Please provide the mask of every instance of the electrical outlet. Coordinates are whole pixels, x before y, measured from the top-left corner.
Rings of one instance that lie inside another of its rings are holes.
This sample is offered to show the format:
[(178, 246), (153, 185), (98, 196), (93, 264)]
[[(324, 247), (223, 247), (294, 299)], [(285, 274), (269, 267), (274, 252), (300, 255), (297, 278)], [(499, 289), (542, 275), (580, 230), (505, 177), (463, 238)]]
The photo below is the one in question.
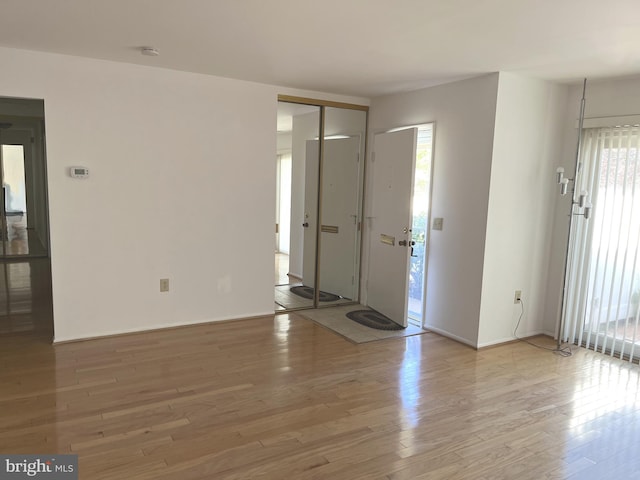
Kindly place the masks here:
[(517, 304), (521, 302), (522, 292), (521, 290), (516, 290), (514, 296), (514, 304)]
[(160, 292), (168, 292), (169, 290), (169, 279), (167, 278), (165, 279), (160, 279)]

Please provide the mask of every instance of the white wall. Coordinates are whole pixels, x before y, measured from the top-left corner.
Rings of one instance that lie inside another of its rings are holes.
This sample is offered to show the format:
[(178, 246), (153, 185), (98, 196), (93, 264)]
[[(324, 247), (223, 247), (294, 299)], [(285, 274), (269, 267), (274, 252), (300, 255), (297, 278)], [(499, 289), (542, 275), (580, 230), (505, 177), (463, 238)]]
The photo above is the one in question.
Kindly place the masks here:
[(518, 332), (519, 336), (553, 332), (545, 327), (544, 316), (547, 278), (551, 246), (556, 185), (555, 170), (562, 154), (564, 117), (566, 111), (568, 87), (502, 72), (499, 76), (486, 239), (478, 343), (479, 347), (511, 340), (522, 307), (513, 303), (515, 290), (521, 290), (525, 310)]
[[(429, 248), (428, 293), (426, 299), (426, 325), (433, 330), (473, 346), (477, 345), (481, 294), (482, 289), (484, 252), (496, 102), (498, 73), (406, 93), (373, 98), (370, 113), (370, 145), (373, 145), (373, 133), (397, 127), (435, 122), (435, 133), (433, 175), (432, 217), (444, 217), (443, 231), (432, 231)], [(365, 279), (367, 252), (364, 252), (363, 268)]]
[[(310, 96), (314, 93), (183, 72), (60, 55), (0, 48), (3, 73), (0, 77), (0, 96), (45, 99), (55, 336), (57, 341), (254, 315), (273, 312), (273, 228), (275, 216), (275, 170), (277, 93)], [(92, 171), (90, 180), (75, 180), (68, 177), (67, 166), (84, 165)], [(159, 278), (171, 279), (171, 292), (159, 294)], [(363, 99), (320, 95), (316, 97), (358, 103)]]
[[(593, 81), (588, 81), (586, 93), (585, 118), (631, 115), (640, 115), (640, 77), (627, 77), (627, 78)], [(546, 331), (556, 332), (558, 319), (560, 315), (563, 272), (568, 226), (567, 216), (570, 204), (570, 195), (562, 197), (556, 193), (555, 198), (555, 208), (554, 225), (546, 293), (545, 323), (544, 327)], [(573, 178), (574, 174), (577, 133), (577, 121), (579, 117), (580, 100), (582, 95), (582, 83), (570, 87), (564, 119), (564, 145), (563, 154), (557, 165), (565, 167), (565, 176)]]
[(291, 154), (292, 137), (291, 132), (277, 132), (277, 154)]
[[(55, 324), (56, 341), (261, 314), (273, 311), (273, 243), (277, 93), (364, 104), (366, 99), (302, 91), (183, 72), (60, 55), (0, 48), (3, 73), (0, 77), (0, 96), (45, 99)], [(497, 74), (408, 93), (379, 97), (371, 104), (370, 125), (373, 132), (404, 125), (436, 121), (432, 216), (445, 218), (444, 231), (432, 233), (426, 320), (429, 327), (472, 345), (497, 339), (514, 318), (513, 304), (499, 306), (500, 322), (482, 323), (478, 332), (483, 277), (485, 284), (483, 313), (492, 311), (491, 302), (512, 301), (512, 291), (506, 296), (507, 286), (489, 286), (494, 273), (483, 274), (486, 233), (490, 243), (486, 249), (491, 261), (499, 249), (492, 238), (501, 226), (502, 213), (487, 217), (495, 120), (503, 124), (501, 108), (496, 119)], [(639, 79), (589, 84), (586, 116), (640, 114)], [(559, 300), (560, 262), (566, 238), (566, 211), (556, 205), (543, 330), (553, 332)], [(579, 87), (573, 87), (566, 107), (563, 164), (572, 167)], [(518, 267), (508, 291), (521, 282), (525, 300), (541, 288)], [(66, 167), (83, 164), (91, 169), (92, 177), (85, 181), (69, 179)], [(501, 87), (544, 92), (512, 77)], [(528, 312), (527, 332), (537, 330), (538, 313)], [(171, 292), (159, 294), (159, 278), (171, 278)], [(497, 156), (495, 162), (506, 162), (505, 157)], [(554, 161), (544, 165), (552, 172)], [(524, 126), (537, 123), (529, 118)], [(506, 146), (497, 143), (496, 152)]]

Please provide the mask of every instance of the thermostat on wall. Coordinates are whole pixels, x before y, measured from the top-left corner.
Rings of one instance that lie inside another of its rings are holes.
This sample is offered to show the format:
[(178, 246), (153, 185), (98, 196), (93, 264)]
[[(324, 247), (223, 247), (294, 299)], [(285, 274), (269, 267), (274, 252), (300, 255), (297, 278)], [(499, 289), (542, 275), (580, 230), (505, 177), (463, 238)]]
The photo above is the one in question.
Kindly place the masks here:
[(89, 176), (89, 169), (85, 167), (70, 167), (70, 176), (74, 178), (88, 178)]

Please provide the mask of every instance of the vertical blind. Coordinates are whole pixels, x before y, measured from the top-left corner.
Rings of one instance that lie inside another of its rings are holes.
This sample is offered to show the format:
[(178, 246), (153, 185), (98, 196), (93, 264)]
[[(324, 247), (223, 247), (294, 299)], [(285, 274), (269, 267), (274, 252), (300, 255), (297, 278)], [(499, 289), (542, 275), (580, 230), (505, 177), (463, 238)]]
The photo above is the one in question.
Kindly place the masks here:
[(640, 302), (640, 258), (638, 245), (640, 237), (640, 169), (638, 165), (638, 150), (640, 146), (639, 128), (635, 126), (587, 129), (583, 133), (580, 162), (575, 185), (576, 197), (584, 190), (590, 193), (594, 209), (589, 220), (575, 215), (570, 234), (567, 276), (567, 291), (565, 299), (563, 339), (610, 355), (637, 361), (640, 356), (640, 333), (639, 324)]

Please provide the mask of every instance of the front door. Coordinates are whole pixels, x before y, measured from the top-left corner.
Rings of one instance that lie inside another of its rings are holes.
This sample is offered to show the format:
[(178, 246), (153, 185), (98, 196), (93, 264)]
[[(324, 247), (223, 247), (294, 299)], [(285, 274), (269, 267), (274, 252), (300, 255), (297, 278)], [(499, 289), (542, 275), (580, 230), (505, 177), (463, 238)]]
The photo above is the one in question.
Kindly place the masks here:
[(370, 247), (367, 290), (367, 303), (369, 307), (383, 314), (402, 326), (407, 326), (407, 294), (410, 258), (412, 246), (411, 228), (412, 216), (413, 181), (417, 139), (417, 128), (411, 128), (399, 131), (375, 135), (371, 167), (372, 183), (370, 224)]

